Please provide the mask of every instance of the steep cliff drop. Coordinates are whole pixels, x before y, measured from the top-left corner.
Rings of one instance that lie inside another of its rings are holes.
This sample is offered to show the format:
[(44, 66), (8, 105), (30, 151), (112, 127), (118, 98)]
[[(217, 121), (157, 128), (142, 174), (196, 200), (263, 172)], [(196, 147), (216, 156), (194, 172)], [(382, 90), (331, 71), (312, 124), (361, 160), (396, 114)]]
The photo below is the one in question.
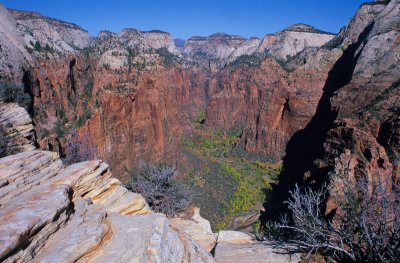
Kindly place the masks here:
[[(398, 1), (392, 1), (388, 4), (380, 3), (372, 3), (362, 5), (347, 27), (343, 29), (337, 37), (336, 41), (342, 43), (337, 47), (342, 50), (342, 54), (329, 73), (324, 89), (315, 114), (307, 126), (293, 135), (288, 143), (284, 163), (284, 172), (280, 178), (279, 185), (271, 202), (270, 212), (275, 207), (283, 208), (278, 203), (288, 198), (288, 190), (293, 189), (294, 184), (311, 186), (317, 189), (328, 182), (331, 198), (339, 193), (343, 183), (356, 187), (357, 181), (366, 180), (370, 185), (386, 178), (399, 178), (398, 167), (398, 125), (397, 127), (399, 93), (399, 64), (397, 59), (399, 48), (398, 40), (400, 29), (398, 22), (398, 17), (400, 13)], [(326, 213), (332, 212), (337, 206), (332, 198), (327, 204)], [(272, 214), (266, 212), (264, 217), (269, 218)], [(391, 130), (388, 134), (389, 125)]]

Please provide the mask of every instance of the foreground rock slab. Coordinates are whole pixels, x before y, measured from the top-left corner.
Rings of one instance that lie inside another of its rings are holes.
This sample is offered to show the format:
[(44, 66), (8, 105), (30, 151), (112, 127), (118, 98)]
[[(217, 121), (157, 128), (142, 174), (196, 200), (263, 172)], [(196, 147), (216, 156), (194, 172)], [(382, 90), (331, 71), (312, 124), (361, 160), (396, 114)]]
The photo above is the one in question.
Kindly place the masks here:
[(296, 254), (296, 255), (281, 254), (282, 252), (273, 247), (270, 243), (266, 242), (261, 242), (257, 243), (241, 244), (219, 243), (216, 248), (215, 255), (216, 262), (221, 263), (246, 263), (250, 262), (255, 263), (282, 263), (293, 262), (295, 263), (300, 262), (300, 255)]
[(0, 159), (0, 234), (0, 262), (213, 262), (212, 256), (185, 234), (177, 232), (170, 226), (170, 222), (164, 215), (152, 213), (142, 196), (129, 191), (116, 179), (112, 177), (107, 164), (97, 160), (75, 164), (65, 168), (55, 153), (35, 150), (21, 153)]

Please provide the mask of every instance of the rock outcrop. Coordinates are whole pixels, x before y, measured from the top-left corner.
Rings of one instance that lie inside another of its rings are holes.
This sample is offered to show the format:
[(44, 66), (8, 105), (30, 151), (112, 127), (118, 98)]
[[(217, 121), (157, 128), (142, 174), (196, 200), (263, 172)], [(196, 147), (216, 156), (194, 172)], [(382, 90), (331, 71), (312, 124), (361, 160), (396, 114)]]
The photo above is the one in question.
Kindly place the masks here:
[[(195, 37), (186, 41), (182, 53), (178, 50), (169, 34), (161, 31), (142, 32), (135, 29), (125, 29), (118, 33), (103, 31), (91, 42), (86, 32), (76, 25), (48, 18), (34, 12), (3, 9), (4, 23), (13, 35), (11, 43), (17, 42), (18, 56), (27, 60), (25, 72), (16, 73), (17, 69), (11, 70), (16, 80), (24, 79), (25, 84), (31, 88), (36, 112), (35, 120), (39, 142), (42, 149), (58, 150), (62, 155), (66, 140), (62, 136), (70, 128), (82, 126), (89, 134), (93, 144), (98, 146), (99, 153), (118, 175), (123, 175), (125, 170), (143, 161), (162, 162), (183, 166), (181, 137), (192, 134), (192, 122), (202, 110), (207, 112), (205, 127), (211, 128), (229, 128), (235, 125), (244, 127), (243, 146), (250, 153), (266, 154), (273, 160), (281, 158), (288, 140), (297, 130), (303, 128), (314, 113), (328, 71), (337, 55), (324, 51), (309, 51), (299, 59), (294, 61), (289, 73), (282, 62), (308, 48), (321, 46), (334, 36), (305, 25), (298, 25), (261, 39), (253, 38), (249, 39), (220, 33), (207, 37)], [(58, 135), (54, 131), (57, 127)]]
[(6, 103), (0, 102), (0, 144), (1, 142), (0, 151), (0, 157), (21, 152), (35, 149), (34, 143), (35, 135), (34, 128), (31, 120), (26, 110), (13, 103)]
[(29, 62), (32, 62), (31, 54), (25, 49), (25, 45), (23, 37), (16, 31), (17, 24), (16, 22), (3, 5), (0, 5), (0, 31), (1, 35), (0, 40), (0, 51), (2, 55), (0, 57), (0, 80), (12, 81), (16, 79), (22, 80), (23, 73), (19, 67), (25, 69), (29, 66)]
[(398, 106), (400, 90), (399, 82), (400, 78), (399, 63), (400, 45), (399, 41), (400, 31), (399, 17), (400, 13), (400, 1), (393, 0), (386, 4), (378, 2), (362, 5), (357, 13), (346, 28), (339, 35), (337, 40), (342, 43), (335, 48), (340, 50), (341, 54), (330, 72), (315, 114), (307, 126), (292, 137), (288, 145), (284, 164), (287, 181), (283, 175), (280, 185), (287, 191), (289, 182), (305, 182), (306, 184), (318, 186), (328, 181), (332, 200), (328, 203), (327, 214), (337, 207), (334, 198), (342, 194), (344, 185), (354, 188), (360, 180), (365, 180), (370, 186), (389, 178), (395, 179), (399, 178), (398, 169), (399, 152), (398, 135), (398, 123), (399, 115)]
[(284, 263), (291, 262), (296, 263), (301, 262), (300, 255), (290, 255), (286, 254), (280, 249), (275, 247), (271, 244), (267, 242), (259, 242), (261, 243), (239, 244), (234, 244), (224, 243), (220, 244), (216, 247), (215, 256), (216, 262), (223, 263), (248, 263), (246, 262), (259, 263), (269, 262), (274, 263)]
[[(213, 262), (212, 256), (184, 233), (173, 229), (169, 220), (163, 214), (153, 214), (142, 196), (129, 191), (116, 179), (112, 177), (107, 164), (100, 161), (89, 161), (65, 167), (57, 154), (53, 152), (35, 150), (28, 148), (26, 151), (5, 157), (0, 159), (0, 261), (5, 262), (174, 262)], [(13, 141), (27, 140), (25, 129), (21, 128), (22, 123), (29, 118), (28, 113), (15, 105), (7, 105), (1, 104), (0, 119), (20, 132), (13, 136)], [(29, 121), (28, 133), (32, 131), (32, 126)], [(9, 113), (14, 113), (14, 118), (9, 117)]]
[(286, 61), (289, 58), (299, 53), (308, 47), (319, 47), (323, 45), (334, 38), (334, 34), (322, 31), (310, 26), (302, 24), (298, 24), (289, 27), (280, 32), (274, 34), (268, 35), (261, 39), (255, 38), (246, 39), (237, 35), (230, 35), (222, 33), (217, 33), (207, 37), (200, 37), (198, 36), (190, 38), (186, 41), (183, 49), (183, 53), (188, 56), (191, 61), (205, 60), (216, 63), (220, 67), (232, 62), (244, 55), (264, 56), (266, 54), (280, 60)]
[(46, 49), (46, 45), (49, 50), (53, 49), (53, 51), (66, 52), (84, 48), (90, 45), (90, 34), (77, 25), (54, 19), (49, 18), (35, 12), (14, 10), (10, 8), (9, 12), (17, 22), (17, 29), (23, 36), (27, 48), (38, 51), (38, 49)]
[(398, 143), (400, 130), (398, 124), (400, 116), (399, 108), (400, 94), (400, 66), (399, 62), (400, 50), (400, 25), (399, 21), (400, 11), (400, 1), (393, 0), (382, 9), (365, 28), (354, 47), (349, 46), (347, 50), (354, 48), (353, 69), (350, 80), (339, 88), (331, 98), (331, 111), (336, 113), (336, 117), (324, 143), (324, 163), (333, 167), (330, 177), (334, 180), (332, 184), (332, 193), (339, 194), (338, 188), (340, 184), (335, 182), (336, 180), (354, 184), (361, 178), (366, 179), (370, 185), (391, 178), (399, 179), (398, 168), (400, 147)]
[(0, 75), (2, 81), (24, 81), (34, 99), (34, 120), (41, 150), (56, 150), (62, 155), (69, 129), (76, 128), (89, 134), (91, 144), (96, 145), (100, 156), (107, 160), (114, 173), (124, 182), (127, 178), (125, 171), (143, 161), (172, 164), (178, 167), (186, 167), (182, 139), (193, 134), (193, 122), (199, 114), (205, 112), (202, 128), (211, 129), (242, 127), (242, 134), (238, 146), (269, 161), (277, 161), (286, 156), (284, 161), (287, 180), (282, 178), (285, 194), (292, 183), (306, 180), (313, 182), (327, 179), (327, 171), (354, 170), (354, 174), (344, 176), (353, 177), (357, 172), (371, 179), (375, 173), (399, 175), (398, 87), (399, 47), (398, 1), (391, 0), (388, 4), (377, 2), (362, 5), (348, 25), (336, 36), (302, 24), (295, 25), (261, 39), (255, 38), (250, 39), (218, 33), (208, 37), (194, 37), (178, 50), (168, 33), (158, 31), (144, 32), (133, 29), (124, 29), (121, 33), (102, 32), (91, 42), (86, 32), (75, 25), (47, 18), (35, 13), (0, 8), (1, 38)]

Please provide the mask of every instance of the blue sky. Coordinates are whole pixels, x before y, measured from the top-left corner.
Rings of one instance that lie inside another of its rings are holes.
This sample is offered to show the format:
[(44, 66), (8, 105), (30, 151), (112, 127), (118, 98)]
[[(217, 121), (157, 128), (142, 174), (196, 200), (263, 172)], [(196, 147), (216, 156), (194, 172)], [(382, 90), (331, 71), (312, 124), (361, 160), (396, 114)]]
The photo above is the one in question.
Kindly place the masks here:
[(301, 22), (312, 25), (322, 30), (337, 33), (341, 27), (346, 25), (363, 1), (359, 0), (283, 0), (279, 1), (267, 0), (138, 0), (114, 0), (110, 1), (100, 0), (95, 1), (86, 0), (0, 0), (6, 7), (11, 8), (37, 11), (47, 16), (78, 24), (95, 36), (101, 30), (109, 30), (117, 33), (123, 28), (130, 27), (145, 30), (157, 29), (170, 32), (174, 38), (187, 38), (194, 35), (206, 36), (218, 32), (224, 32), (230, 34), (238, 34), (245, 37), (261, 37), (266, 34), (279, 31), (290, 25)]

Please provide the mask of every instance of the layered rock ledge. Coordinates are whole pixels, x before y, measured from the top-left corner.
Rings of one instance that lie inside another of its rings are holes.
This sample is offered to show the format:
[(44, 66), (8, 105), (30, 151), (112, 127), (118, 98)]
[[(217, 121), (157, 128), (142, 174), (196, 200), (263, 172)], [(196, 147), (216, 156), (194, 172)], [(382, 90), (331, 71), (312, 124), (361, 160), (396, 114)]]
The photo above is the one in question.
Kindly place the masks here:
[(33, 144), (34, 128), (27, 112), (15, 104), (0, 103), (0, 122), (5, 135), (2, 142), (6, 142), (6, 149), (14, 149), (22, 152), (2, 158), (0, 160), (0, 262), (7, 262), (212, 262), (214, 257), (185, 234), (170, 227), (171, 223), (164, 215), (153, 213), (142, 196), (129, 191), (117, 179), (113, 178), (107, 164), (99, 160), (84, 162), (65, 167), (58, 155), (53, 152), (36, 150)]

